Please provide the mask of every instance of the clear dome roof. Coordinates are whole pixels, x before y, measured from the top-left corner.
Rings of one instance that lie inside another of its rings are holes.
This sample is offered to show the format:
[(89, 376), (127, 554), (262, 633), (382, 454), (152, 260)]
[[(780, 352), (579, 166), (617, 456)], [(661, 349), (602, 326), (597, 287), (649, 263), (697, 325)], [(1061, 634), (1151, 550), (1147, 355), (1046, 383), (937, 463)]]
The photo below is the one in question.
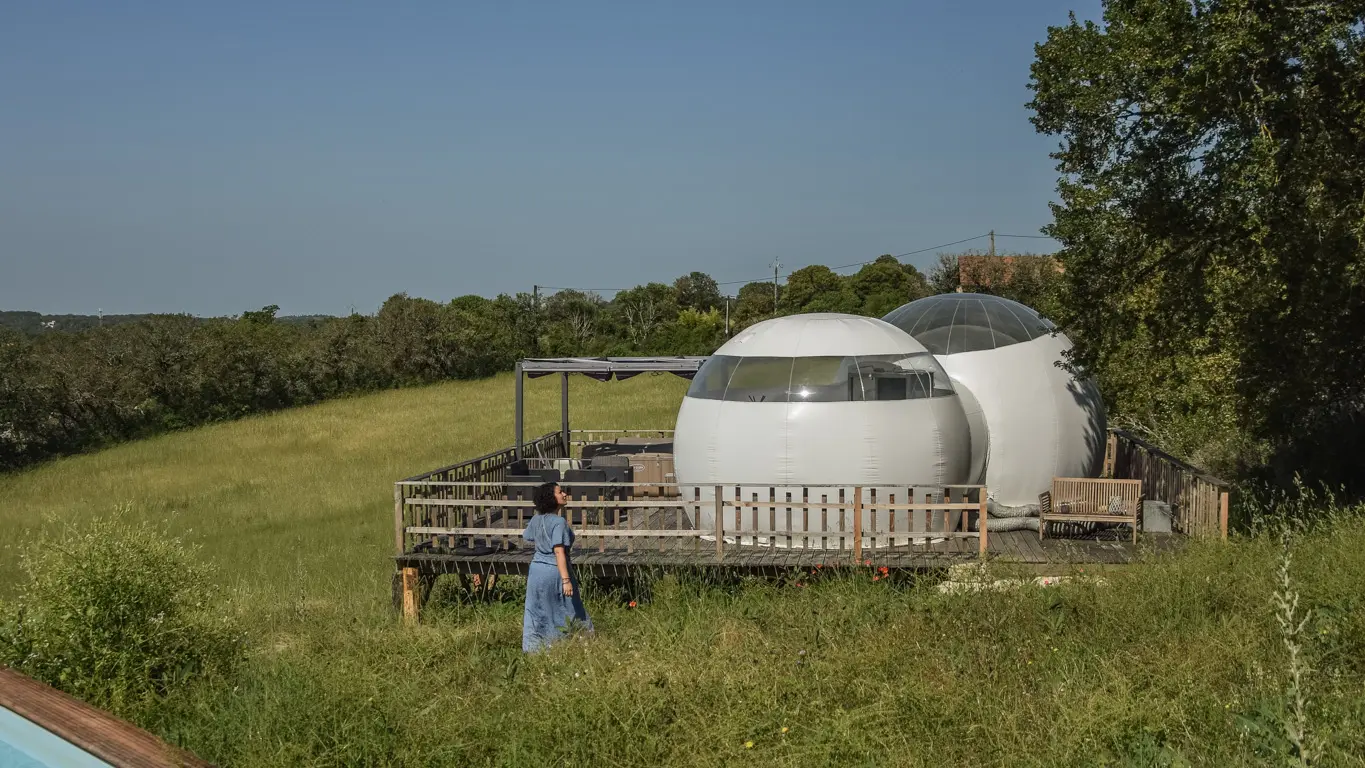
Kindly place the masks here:
[(935, 355), (988, 350), (1028, 341), (1053, 332), (1057, 326), (1036, 311), (1018, 302), (991, 295), (971, 293), (946, 293), (920, 299), (901, 306), (884, 316), (883, 320), (907, 332)]

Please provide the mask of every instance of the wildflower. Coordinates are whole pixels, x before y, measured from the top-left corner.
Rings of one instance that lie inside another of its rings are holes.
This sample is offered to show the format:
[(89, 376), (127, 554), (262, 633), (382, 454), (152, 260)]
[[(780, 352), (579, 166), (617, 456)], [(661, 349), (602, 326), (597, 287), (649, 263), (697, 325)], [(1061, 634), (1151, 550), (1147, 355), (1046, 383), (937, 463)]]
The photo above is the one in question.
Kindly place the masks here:
[(747, 749), (752, 749), (755, 743), (751, 740), (744, 742), (744, 747)]
[(869, 567), (872, 565), (872, 561), (869, 559), (864, 561), (864, 565)]
[(637, 602), (633, 600), (628, 603), (628, 607), (633, 609), (637, 607)]
[(885, 566), (883, 566), (879, 569), (882, 575), (888, 575), (889, 573), (889, 567)]
[(872, 581), (876, 582), (876, 581), (880, 580), (880, 576), (875, 575), (872, 577)]
[(784, 734), (788, 733), (789, 729), (788, 727), (784, 726), (781, 729), (781, 733)]

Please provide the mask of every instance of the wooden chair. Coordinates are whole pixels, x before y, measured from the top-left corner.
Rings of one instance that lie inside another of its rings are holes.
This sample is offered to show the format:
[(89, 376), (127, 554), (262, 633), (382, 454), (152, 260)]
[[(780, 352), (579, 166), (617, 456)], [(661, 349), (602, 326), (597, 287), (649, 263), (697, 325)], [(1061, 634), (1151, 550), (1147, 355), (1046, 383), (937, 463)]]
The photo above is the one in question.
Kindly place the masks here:
[(1132, 540), (1136, 544), (1143, 500), (1141, 480), (1053, 477), (1051, 492), (1040, 493), (1039, 535), (1040, 541), (1044, 539), (1049, 522), (1084, 523), (1129, 523), (1133, 529)]

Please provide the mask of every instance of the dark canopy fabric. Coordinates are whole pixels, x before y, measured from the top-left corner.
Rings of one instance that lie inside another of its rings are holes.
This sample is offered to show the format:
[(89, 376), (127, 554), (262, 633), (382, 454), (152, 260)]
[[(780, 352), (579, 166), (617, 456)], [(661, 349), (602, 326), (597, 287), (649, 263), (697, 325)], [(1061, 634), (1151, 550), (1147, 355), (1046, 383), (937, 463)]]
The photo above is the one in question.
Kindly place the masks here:
[(558, 373), (572, 373), (581, 374), (601, 381), (624, 380), (643, 373), (654, 372), (670, 373), (688, 379), (692, 379), (707, 357), (620, 357), (532, 358), (522, 360), (520, 364), (523, 374), (532, 379)]

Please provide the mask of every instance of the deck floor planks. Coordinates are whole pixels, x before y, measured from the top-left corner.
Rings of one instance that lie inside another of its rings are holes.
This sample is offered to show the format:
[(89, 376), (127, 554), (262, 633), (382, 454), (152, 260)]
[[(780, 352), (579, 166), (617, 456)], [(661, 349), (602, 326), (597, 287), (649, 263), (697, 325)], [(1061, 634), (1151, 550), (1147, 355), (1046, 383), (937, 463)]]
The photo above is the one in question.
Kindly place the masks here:
[[(837, 549), (812, 549), (724, 544), (724, 558), (717, 563), (714, 542), (695, 538), (617, 538), (594, 536), (605, 528), (585, 525), (579, 528), (580, 544), (573, 553), (575, 562), (587, 568), (608, 567), (670, 566), (784, 568), (853, 563), (851, 543)], [(991, 532), (988, 539), (988, 557), (1001, 562), (1034, 564), (1111, 563), (1131, 562), (1140, 550), (1167, 551), (1176, 546), (1178, 537), (1161, 534), (1143, 534), (1135, 548), (1120, 529), (1104, 530), (1038, 540), (1037, 532), (1029, 530)], [(502, 537), (474, 537), (474, 543), (484, 549), (468, 550), (468, 536), (458, 541), (467, 548), (444, 549), (444, 538), (425, 550), (396, 557), (424, 569), (451, 572), (497, 568), (502, 572), (523, 571), (529, 566), (530, 555), (517, 535)], [(934, 567), (957, 562), (974, 562), (978, 557), (978, 540), (967, 538), (949, 538), (933, 544), (901, 544), (863, 548), (863, 559), (894, 568)], [(684, 510), (673, 507), (633, 507), (606, 529), (633, 530), (691, 530), (691, 514), (707, 506), (703, 504)], [(819, 535), (777, 533), (774, 537), (785, 544), (788, 538), (799, 544), (804, 537), (818, 545)]]

